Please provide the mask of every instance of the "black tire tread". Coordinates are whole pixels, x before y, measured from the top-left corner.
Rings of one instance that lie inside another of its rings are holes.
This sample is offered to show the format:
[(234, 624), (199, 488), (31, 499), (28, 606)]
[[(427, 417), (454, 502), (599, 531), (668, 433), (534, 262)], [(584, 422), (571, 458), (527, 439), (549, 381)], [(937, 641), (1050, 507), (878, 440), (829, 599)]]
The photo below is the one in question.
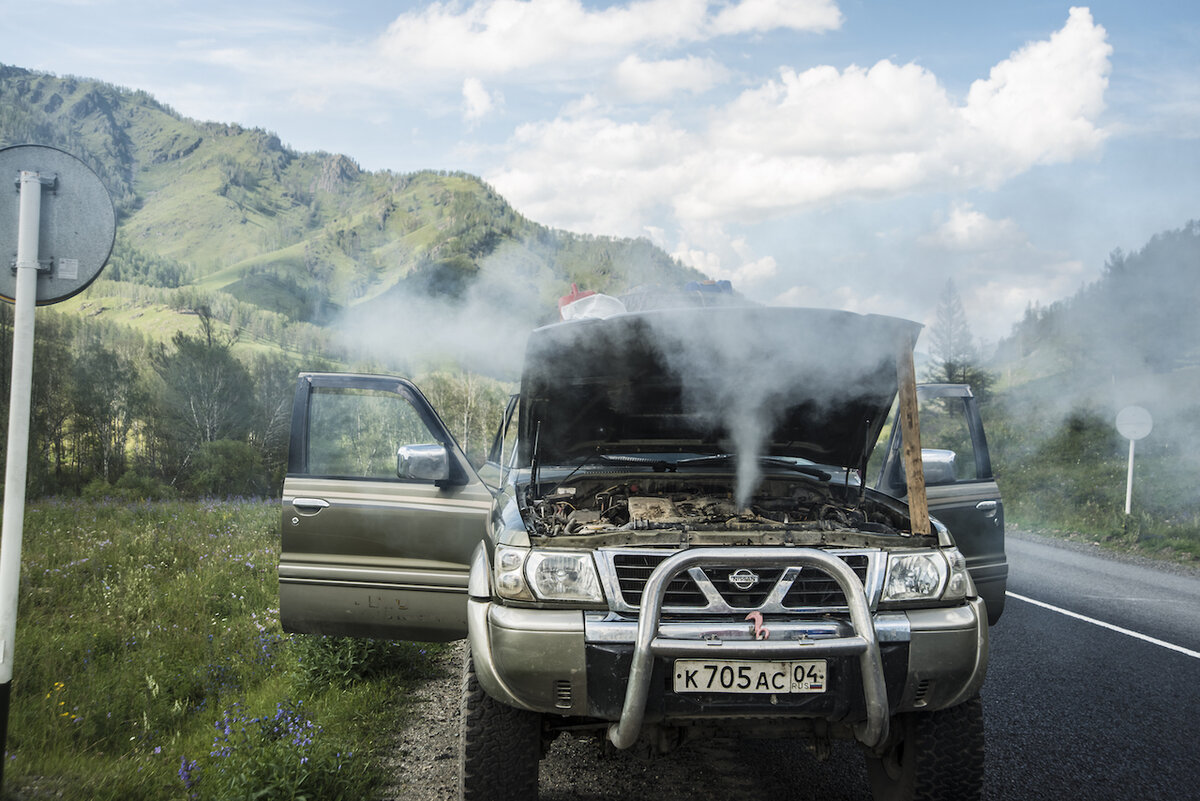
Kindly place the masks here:
[(982, 797), (984, 778), (985, 739), (981, 698), (977, 695), (960, 705), (924, 715), (922, 720), (916, 727), (916, 746), (920, 755), (914, 801), (971, 801)]
[(463, 801), (533, 801), (537, 800), (538, 768), (541, 752), (541, 715), (502, 704), (489, 696), (479, 684), (468, 647), (462, 675), (460, 750), (460, 796)]
[(983, 797), (985, 737), (981, 698), (977, 695), (960, 705), (932, 712), (907, 713), (893, 720), (894, 735), (902, 741), (899, 745), (901, 767), (898, 779), (888, 776), (881, 760), (868, 756), (868, 773), (876, 801), (977, 801)]

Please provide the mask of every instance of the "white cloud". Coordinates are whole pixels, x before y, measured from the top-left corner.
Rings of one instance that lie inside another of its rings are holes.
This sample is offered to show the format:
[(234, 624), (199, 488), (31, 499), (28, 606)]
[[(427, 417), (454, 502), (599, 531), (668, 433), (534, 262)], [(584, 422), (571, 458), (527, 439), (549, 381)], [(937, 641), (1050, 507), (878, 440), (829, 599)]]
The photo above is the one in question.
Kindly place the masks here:
[(768, 279), (773, 278), (778, 272), (778, 266), (774, 257), (768, 256), (745, 262), (728, 273), (728, 277), (733, 283), (736, 288), (753, 287)]
[(728, 78), (728, 69), (711, 59), (692, 56), (680, 59), (647, 62), (634, 55), (629, 55), (615, 68), (614, 79), (617, 89), (622, 96), (635, 102), (661, 101), (681, 91), (700, 95)]
[(898, 66), (884, 59), (869, 69), (851, 66), (840, 72), (832, 66), (822, 66), (799, 72), (784, 67), (779, 78), (742, 94), (715, 117), (710, 133), (714, 146), (734, 150), (746, 150), (777, 157), (820, 156), (830, 158), (911, 153), (930, 146), (930, 136), (953, 126), (953, 106), (934, 75), (914, 64)]
[(706, 11), (704, 0), (645, 0), (593, 11), (586, 8), (579, 0), (479, 0), (465, 7), (451, 3), (435, 3), (419, 10), (400, 14), (378, 43), (384, 58), (450, 73), (466, 72), (494, 75), (549, 64), (597, 58), (623, 48), (645, 44), (667, 45), (698, 37), (703, 29)]
[(944, 250), (961, 252), (1006, 249), (1026, 245), (1027, 241), (1015, 222), (1010, 219), (995, 220), (976, 210), (968, 203), (959, 203), (952, 208), (948, 217), (935, 231), (920, 238), (921, 244)]
[[(193, 26), (169, 28), (157, 39), (167, 46), (137, 49), (105, 45), (93, 48), (107, 64), (122, 63), (138, 73), (137, 83), (189, 114), (228, 121), (229, 113), (210, 113), (208, 109), (233, 108), (246, 97), (244, 123), (292, 113), (297, 109), (329, 113), (333, 97), (344, 114), (367, 114), (381, 105), (400, 102), (405, 110), (418, 109), (434, 119), (463, 112), (468, 119), (481, 108), (457, 97), (468, 78), (489, 85), (494, 106), (500, 102), (496, 86), (513, 86), (560, 101), (565, 94), (596, 90), (596, 79), (611, 75), (618, 99), (645, 102), (664, 99), (680, 92), (699, 94), (728, 79), (729, 71), (709, 55), (687, 53), (686, 48), (724, 36), (753, 35), (776, 29), (823, 32), (841, 23), (835, 0), (622, 0), (602, 5), (580, 0), (426, 0), (408, 4), (379, 35), (350, 38), (329, 25), (329, 15), (321, 13), (257, 27), (272, 32), (276, 38), (253, 37), (217, 13), (196, 12)], [(154, 83), (163, 65), (209, 71), (208, 97), (192, 103), (168, 77)], [(147, 65), (155, 65), (150, 78), (141, 77)]]
[(588, 116), (525, 125), (514, 140), (507, 166), (489, 179), (524, 212), (549, 223), (601, 232), (619, 216), (627, 219), (623, 227), (606, 231), (631, 234), (641, 230), (640, 212), (669, 207), (680, 224), (762, 221), (844, 199), (897, 197), (908, 193), (993, 185), (1040, 164), (1076, 158), (1094, 151), (1105, 138), (1099, 123), (1111, 52), (1104, 29), (1094, 23), (1087, 9), (1073, 9), (1064, 27), (1045, 40), (1026, 45), (995, 66), (986, 80), (975, 81), (964, 103), (955, 102), (927, 68), (881, 61), (871, 67), (791, 69), (712, 112), (704, 129), (688, 131), (664, 116), (645, 123), (611, 119), (597, 109)]
[(968, 149), (993, 155), (991, 162), (971, 164), (972, 168), (992, 181), (1002, 180), (1013, 171), (1024, 169), (1033, 164), (1067, 161), (1101, 144), (1105, 133), (1093, 124), (1104, 108), (1112, 48), (1106, 41), (1106, 30), (1095, 23), (1088, 8), (1071, 8), (1066, 25), (1047, 40), (1029, 44), (992, 69), (988, 79), (973, 82), (961, 115), (968, 128), (962, 143)]
[(755, 296), (779, 272), (776, 260), (773, 256), (758, 257), (753, 248), (744, 237), (731, 238), (718, 226), (696, 226), (687, 232), (687, 238), (681, 239), (672, 252), (672, 257), (702, 272), (710, 279), (731, 281), (735, 289)]
[(500, 75), (537, 69), (561, 72), (576, 64), (617, 59), (637, 47), (669, 47), (704, 41), (716, 36), (777, 29), (825, 31), (840, 25), (841, 16), (832, 0), (746, 0), (730, 5), (717, 5), (705, 0), (635, 0), (598, 9), (589, 8), (579, 0), (477, 0), (471, 4), (437, 3), (398, 16), (377, 43), (377, 53), (384, 61), (452, 74)]
[(463, 104), (463, 118), (470, 122), (478, 121), (496, 108), (496, 99), (478, 78), (471, 77), (464, 80), (462, 88)]
[(688, 248), (685, 244), (671, 253), (672, 257), (689, 266), (699, 271), (710, 278), (721, 274), (721, 258), (719, 254), (698, 248)]
[(524, 213), (561, 227), (588, 232), (640, 236), (653, 211), (665, 202), (663, 187), (679, 186), (683, 178), (678, 155), (698, 149), (692, 137), (672, 123), (669, 115), (662, 114), (644, 123), (620, 123), (582, 110), (577, 116), (519, 126), (514, 137), (512, 153), (504, 170), (486, 178)]
[(291, 93), (290, 101), (294, 106), (315, 112), (320, 112), (327, 109), (329, 102), (335, 98), (328, 89), (312, 90), (299, 89)]
[(794, 0), (744, 0), (739, 3), (724, 7), (712, 22), (712, 31), (724, 34), (734, 34), (750, 32), (760, 33), (779, 28), (787, 28), (795, 30), (820, 31), (835, 30), (841, 26), (842, 16), (835, 2), (828, 0), (815, 0), (811, 2), (798, 2)]
[(1085, 269), (1081, 261), (1068, 260), (1043, 265), (1036, 275), (1014, 275), (966, 286), (958, 286), (974, 334), (982, 341), (996, 341), (1011, 333), (1011, 325), (1021, 319), (1029, 305), (1045, 305), (1078, 292), (1084, 282)]
[(774, 277), (778, 274), (778, 264), (773, 256), (758, 257), (750, 243), (743, 237), (737, 237), (730, 242), (730, 248), (736, 256), (736, 266), (729, 270), (726, 275), (713, 277), (729, 278), (739, 289), (745, 287), (751, 289)]

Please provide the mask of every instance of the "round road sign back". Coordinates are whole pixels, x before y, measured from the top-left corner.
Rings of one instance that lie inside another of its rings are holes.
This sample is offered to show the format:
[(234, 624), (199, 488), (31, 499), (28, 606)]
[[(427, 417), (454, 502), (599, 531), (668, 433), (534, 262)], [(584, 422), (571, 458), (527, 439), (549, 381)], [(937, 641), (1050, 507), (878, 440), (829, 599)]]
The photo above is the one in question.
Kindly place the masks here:
[(38, 250), (39, 265), (36, 304), (47, 305), (66, 299), (82, 291), (96, 278), (111, 254), (115, 236), (115, 214), (110, 196), (95, 173), (79, 159), (59, 149), (37, 145), (18, 145), (0, 150), (0, 297), (13, 303), (16, 290), (15, 260), (17, 255), (20, 208), (19, 180), (22, 171), (38, 173), (43, 183)]
[(1152, 419), (1150, 413), (1142, 407), (1134, 405), (1123, 408), (1116, 417), (1116, 425), (1119, 433), (1124, 437), (1130, 440), (1140, 440), (1147, 436), (1152, 430)]

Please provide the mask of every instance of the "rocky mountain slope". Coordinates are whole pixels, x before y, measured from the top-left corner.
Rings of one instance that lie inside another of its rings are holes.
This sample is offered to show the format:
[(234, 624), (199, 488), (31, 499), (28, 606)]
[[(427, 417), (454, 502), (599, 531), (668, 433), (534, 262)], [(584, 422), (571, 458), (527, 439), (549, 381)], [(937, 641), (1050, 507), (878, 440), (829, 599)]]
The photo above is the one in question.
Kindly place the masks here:
[(0, 146), (33, 142), (58, 147), (80, 157), (102, 177), (118, 209), (118, 236), (113, 258), (95, 286), (62, 308), (132, 326), (161, 341), (195, 326), (195, 312), (203, 308), (220, 324), (239, 331), (243, 343), (346, 361), (361, 357), (336, 332), (339, 322), (365, 308), (386, 315), (429, 299), (451, 304), (476, 298), (493, 298), (511, 315), (533, 324), (553, 318), (556, 298), (574, 282), (592, 289), (618, 291), (645, 284), (677, 285), (701, 277), (647, 241), (581, 236), (549, 228), (524, 218), (482, 180), (464, 173), (363, 171), (349, 155), (295, 152), (267, 131), (186, 119), (145, 93), (80, 78), (54, 76), (0, 64)]

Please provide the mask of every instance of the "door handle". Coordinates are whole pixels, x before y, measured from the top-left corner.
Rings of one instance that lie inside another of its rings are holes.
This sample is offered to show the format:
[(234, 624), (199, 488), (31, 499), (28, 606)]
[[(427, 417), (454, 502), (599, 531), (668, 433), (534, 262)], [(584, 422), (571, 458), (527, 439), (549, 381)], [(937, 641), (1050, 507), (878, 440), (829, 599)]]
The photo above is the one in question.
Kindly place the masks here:
[(292, 504), (298, 513), (306, 515), (314, 515), (318, 513), (323, 509), (328, 508), (330, 504), (325, 500), (313, 498), (294, 498)]
[(993, 500), (986, 500), (978, 503), (975, 508), (979, 511), (984, 512), (988, 517), (995, 515), (998, 507), (997, 501)]

